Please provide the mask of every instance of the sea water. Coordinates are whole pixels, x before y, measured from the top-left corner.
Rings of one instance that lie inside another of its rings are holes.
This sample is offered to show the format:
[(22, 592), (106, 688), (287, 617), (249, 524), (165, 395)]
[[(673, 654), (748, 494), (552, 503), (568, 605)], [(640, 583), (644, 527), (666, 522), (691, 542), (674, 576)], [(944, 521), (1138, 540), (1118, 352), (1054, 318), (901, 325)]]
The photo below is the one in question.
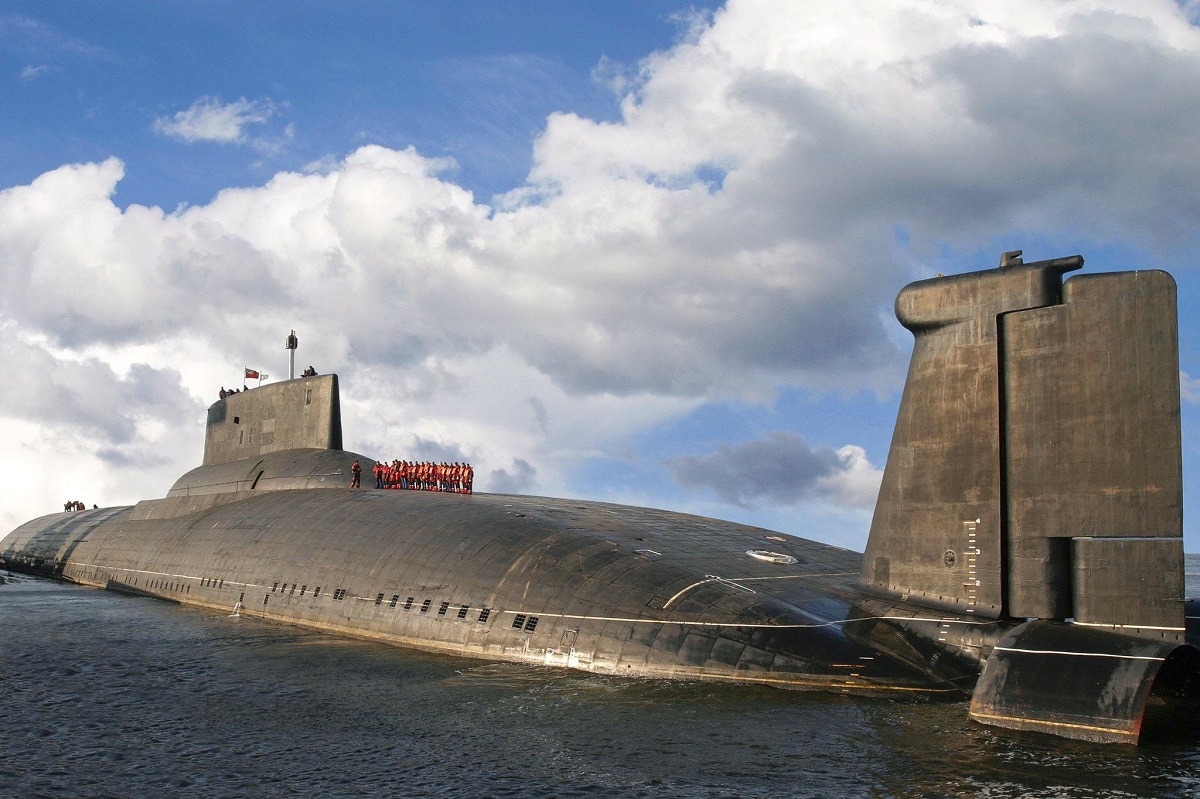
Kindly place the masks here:
[[(623, 679), (517, 665), (434, 656), (206, 611), (0, 572), (0, 785), (0, 797), (255, 797), (771, 797), (1200, 797), (1200, 746), (1096, 745), (993, 729), (967, 720), (967, 702), (890, 701), (707, 683)], [(1200, 557), (1188, 556), (1189, 596), (1200, 590)]]

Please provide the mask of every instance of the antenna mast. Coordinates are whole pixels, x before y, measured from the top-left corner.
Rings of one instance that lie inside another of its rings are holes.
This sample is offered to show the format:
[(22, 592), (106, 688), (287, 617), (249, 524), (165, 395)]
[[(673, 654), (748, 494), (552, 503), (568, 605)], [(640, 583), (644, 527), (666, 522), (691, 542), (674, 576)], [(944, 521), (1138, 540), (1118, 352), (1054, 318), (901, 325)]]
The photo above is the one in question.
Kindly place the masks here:
[(295, 352), (298, 347), (298, 339), (293, 329), (285, 339), (285, 347), (289, 352), (289, 380), (294, 379), (295, 375)]

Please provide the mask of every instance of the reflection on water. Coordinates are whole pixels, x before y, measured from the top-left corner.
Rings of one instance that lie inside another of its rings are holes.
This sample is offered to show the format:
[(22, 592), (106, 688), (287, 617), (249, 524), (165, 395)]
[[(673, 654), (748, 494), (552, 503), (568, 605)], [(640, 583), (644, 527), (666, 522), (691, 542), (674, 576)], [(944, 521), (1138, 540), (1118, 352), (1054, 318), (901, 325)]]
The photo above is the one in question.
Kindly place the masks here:
[(69, 796), (357, 797), (362, 796), (626, 797), (1200, 797), (1200, 746), (1149, 748), (1089, 745), (1045, 736), (1004, 732), (968, 722), (966, 703), (916, 703), (794, 693), (765, 688), (611, 678), (571, 672), (439, 657), (82, 588), (22, 578), (0, 587), (0, 797)]

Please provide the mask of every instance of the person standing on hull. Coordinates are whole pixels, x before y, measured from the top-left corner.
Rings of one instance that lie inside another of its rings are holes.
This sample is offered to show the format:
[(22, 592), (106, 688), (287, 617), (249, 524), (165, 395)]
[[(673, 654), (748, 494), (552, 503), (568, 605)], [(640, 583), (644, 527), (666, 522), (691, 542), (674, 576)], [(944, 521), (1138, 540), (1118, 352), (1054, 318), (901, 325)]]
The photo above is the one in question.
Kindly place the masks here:
[(351, 468), (352, 472), (352, 477), (351, 488), (360, 488), (361, 467), (357, 458), (353, 463)]

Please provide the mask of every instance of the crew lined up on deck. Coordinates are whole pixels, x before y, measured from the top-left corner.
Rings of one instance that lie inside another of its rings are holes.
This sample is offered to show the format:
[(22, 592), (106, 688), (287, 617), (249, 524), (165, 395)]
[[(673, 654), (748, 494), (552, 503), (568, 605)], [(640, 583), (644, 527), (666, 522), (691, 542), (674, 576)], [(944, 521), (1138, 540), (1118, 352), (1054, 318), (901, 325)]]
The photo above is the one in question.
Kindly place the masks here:
[(394, 460), (390, 463), (376, 462), (374, 469), (376, 488), (438, 491), (471, 494), (473, 483), (473, 468), (468, 464), (462, 463), (410, 462), (403, 460)]

